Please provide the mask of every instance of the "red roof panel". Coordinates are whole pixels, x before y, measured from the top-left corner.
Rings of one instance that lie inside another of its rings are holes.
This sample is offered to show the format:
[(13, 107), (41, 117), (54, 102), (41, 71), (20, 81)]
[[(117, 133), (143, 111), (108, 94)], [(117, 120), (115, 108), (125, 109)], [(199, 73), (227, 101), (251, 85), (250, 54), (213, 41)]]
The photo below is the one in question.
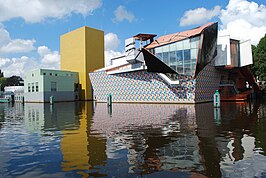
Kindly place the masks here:
[(146, 45), (146, 49), (151, 49), (160, 46), (168, 44), (179, 41), (183, 40), (187, 38), (201, 34), (205, 28), (213, 24), (215, 24), (211, 22), (202, 26), (189, 30), (181, 32), (179, 32), (162, 36), (159, 37), (154, 41), (147, 46)]

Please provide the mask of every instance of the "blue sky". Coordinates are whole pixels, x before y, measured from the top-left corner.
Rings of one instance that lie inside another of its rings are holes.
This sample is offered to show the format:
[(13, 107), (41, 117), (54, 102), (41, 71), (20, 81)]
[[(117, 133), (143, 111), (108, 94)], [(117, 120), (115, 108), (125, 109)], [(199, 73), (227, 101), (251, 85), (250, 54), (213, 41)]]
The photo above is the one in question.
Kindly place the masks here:
[(26, 71), (38, 68), (51, 68), (58, 69), (60, 61), (59, 42), (60, 35), (85, 25), (105, 31), (105, 58), (108, 60), (116, 55), (123, 53), (124, 47), (124, 40), (138, 33), (150, 33), (157, 34), (158, 36), (185, 30), (198, 26), (210, 21), (219, 21), (219, 32), (229, 34), (234, 37), (244, 40), (250, 38), (253, 44), (257, 44), (259, 40), (266, 32), (266, 4), (265, 0), (193, 0), (189, 1), (129, 0), (117, 0), (115, 1), (107, 0), (14, 0), (10, 1), (0, 0), (0, 67), (6, 76), (19, 75), (23, 77)]

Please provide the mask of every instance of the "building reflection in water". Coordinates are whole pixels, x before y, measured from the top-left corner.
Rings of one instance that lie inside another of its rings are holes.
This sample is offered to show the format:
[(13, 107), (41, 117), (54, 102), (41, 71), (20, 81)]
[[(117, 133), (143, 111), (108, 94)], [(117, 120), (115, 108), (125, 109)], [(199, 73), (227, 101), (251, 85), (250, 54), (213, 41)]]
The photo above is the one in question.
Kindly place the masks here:
[[(241, 173), (237, 174), (235, 170), (241, 168), (243, 160), (254, 160), (258, 152), (265, 155), (266, 145), (266, 136), (264, 130), (266, 128), (265, 105), (244, 103), (240, 104), (230, 103), (222, 104), (220, 109), (214, 109), (212, 103), (192, 105), (144, 104), (113, 104), (112, 111), (108, 110), (106, 103), (100, 103), (82, 102), (74, 103), (57, 103), (52, 107), (48, 104), (25, 104), (25, 120), (28, 130), (38, 133), (45, 133), (51, 131), (61, 131), (60, 147), (62, 155), (61, 169), (65, 172), (74, 172), (85, 177), (90, 176), (126, 176), (130, 173), (140, 175), (144, 175), (163, 171), (174, 172), (177, 176), (183, 174), (190, 176), (224, 177), (243, 176)], [(255, 170), (254, 176), (263, 172), (265, 163)], [(236, 169), (235, 164), (240, 167)]]
[[(216, 177), (227, 176), (224, 172), (234, 169), (233, 165), (240, 160), (253, 158), (255, 148), (261, 148), (261, 146), (257, 147), (254, 142), (256, 140), (253, 134), (258, 130), (254, 129), (258, 120), (259, 104), (251, 105), (247, 103), (241, 104), (229, 103), (223, 104), (219, 110), (214, 109), (212, 103), (204, 103), (206, 104), (188, 105), (150, 105), (128, 104), (113, 104), (112, 118), (108, 117), (106, 110), (106, 104), (97, 104), (93, 121), (93, 128), (99, 132), (103, 133), (111, 141), (107, 146), (107, 155), (121, 157), (118, 151), (114, 151), (120, 149), (121, 154), (126, 154), (121, 150), (126, 150), (128, 171), (130, 173), (147, 174), (163, 170), (166, 171), (183, 171), (188, 170), (211, 177)], [(263, 134), (263, 129), (258, 131)], [(265, 141), (258, 142), (262, 145)], [(263, 138), (265, 139), (265, 133)]]
[(97, 172), (93, 172), (88, 175), (88, 170), (93, 169), (97, 166), (101, 166), (105, 164), (106, 156), (106, 139), (101, 137), (97, 134), (93, 135), (91, 132), (92, 130), (91, 126), (93, 121), (92, 122), (93, 112), (93, 102), (82, 102), (79, 106), (80, 110), (78, 114), (76, 114), (77, 119), (79, 120), (79, 124), (78, 128), (74, 129), (73, 128), (69, 129), (64, 129), (62, 132), (63, 136), (61, 144), (61, 148), (63, 155), (64, 160), (62, 163), (62, 167), (63, 171), (80, 170), (78, 173), (84, 176), (88, 176), (90, 175), (97, 176), (104, 175)]
[[(93, 104), (90, 102), (69, 102), (65, 103), (57, 103), (52, 106), (52, 105), (40, 103), (26, 103), (24, 116), (25, 120), (25, 124), (27, 128), (30, 132), (43, 134), (45, 135), (50, 132), (61, 131), (61, 140), (60, 147), (62, 155), (62, 166), (61, 164), (62, 171), (77, 171), (77, 174), (88, 176), (88, 170), (93, 169), (95, 166), (104, 165), (104, 161), (106, 160), (106, 139), (99, 136), (91, 134), (91, 128), (93, 112)], [(90, 173), (90, 175), (100, 175), (102, 174), (96, 173)]]
[[(108, 117), (106, 110), (106, 104), (97, 103), (95, 114), (93, 118), (93, 128), (99, 132), (103, 133), (108, 138), (109, 142), (107, 145), (107, 156), (115, 159), (121, 157), (126, 154), (127, 160), (117, 169), (121, 171), (120, 175), (128, 173), (149, 174), (163, 170), (174, 171), (192, 170), (196, 172), (200, 172), (204, 170), (200, 162), (200, 156), (198, 150), (198, 143), (199, 141), (195, 131), (196, 124), (195, 119), (195, 109), (194, 105), (183, 105), (151, 104), (113, 104), (112, 111), (112, 117)], [(123, 166), (125, 170), (121, 170)]]

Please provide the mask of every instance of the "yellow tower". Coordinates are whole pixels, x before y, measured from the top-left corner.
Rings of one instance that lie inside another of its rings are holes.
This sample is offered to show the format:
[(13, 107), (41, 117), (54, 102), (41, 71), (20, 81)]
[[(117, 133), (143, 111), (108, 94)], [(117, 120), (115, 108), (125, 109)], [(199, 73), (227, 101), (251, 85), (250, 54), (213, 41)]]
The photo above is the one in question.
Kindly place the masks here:
[(65, 34), (60, 37), (60, 43), (61, 65), (61, 70), (68, 70), (72, 71), (79, 72), (79, 82), (81, 85), (81, 91), (80, 98), (83, 100), (93, 100), (91, 83), (89, 78), (88, 73), (93, 71), (104, 67), (104, 32), (99, 30), (87, 27), (82, 27), (80, 28)]

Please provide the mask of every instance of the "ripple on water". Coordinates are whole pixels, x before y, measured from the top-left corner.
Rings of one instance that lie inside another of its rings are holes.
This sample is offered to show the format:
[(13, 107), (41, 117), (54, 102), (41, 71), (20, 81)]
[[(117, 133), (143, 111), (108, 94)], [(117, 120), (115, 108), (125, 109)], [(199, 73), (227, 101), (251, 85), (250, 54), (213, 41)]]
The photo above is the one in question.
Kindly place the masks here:
[[(84, 176), (129, 177), (141, 176), (146, 177), (187, 177), (191, 176), (210, 177), (259, 177), (266, 173), (264, 152), (265, 138), (265, 121), (264, 110), (260, 110), (259, 121), (255, 122), (257, 118), (250, 118), (244, 113), (246, 105), (227, 107), (221, 107), (219, 123), (215, 121), (212, 104), (188, 105), (160, 105), (114, 104), (111, 117), (105, 104), (98, 103), (94, 111), (91, 102), (81, 104), (77, 103), (66, 103), (56, 104), (52, 110), (50, 105), (38, 104), (25, 105), (23, 109), (16, 106), (4, 108), (4, 119), (0, 120), (0, 176), (9, 177), (80, 177)], [(38, 113), (38, 118), (31, 118)], [(232, 113), (231, 108), (236, 109)], [(247, 109), (251, 110), (249, 105)]]

